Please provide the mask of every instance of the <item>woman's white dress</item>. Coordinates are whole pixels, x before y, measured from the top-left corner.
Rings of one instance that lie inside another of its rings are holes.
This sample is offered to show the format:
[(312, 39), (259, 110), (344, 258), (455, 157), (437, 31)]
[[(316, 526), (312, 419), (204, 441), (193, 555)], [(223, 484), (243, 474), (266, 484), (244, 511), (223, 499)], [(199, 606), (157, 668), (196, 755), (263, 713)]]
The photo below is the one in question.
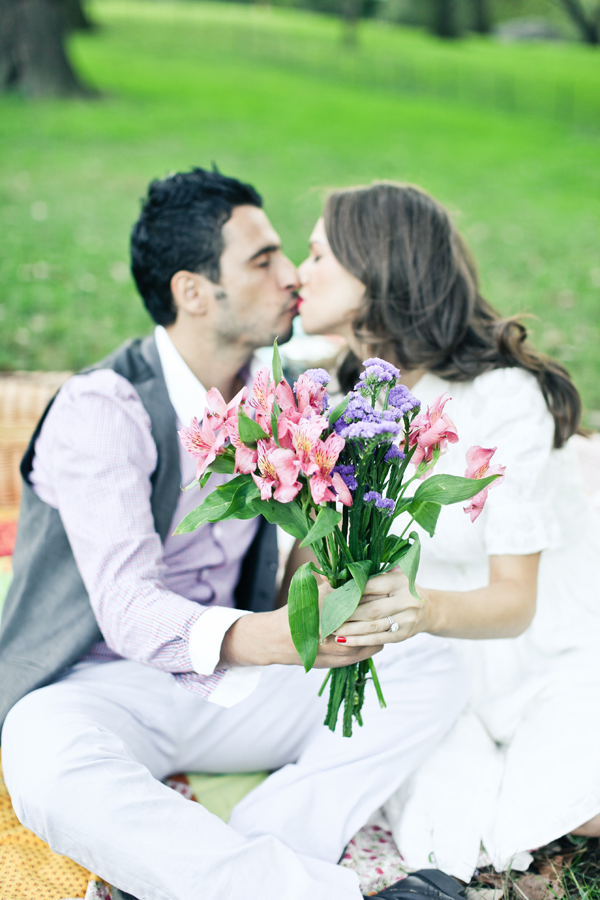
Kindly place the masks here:
[(534, 376), (519, 369), (501, 369), (480, 376), (470, 383), (449, 383), (427, 373), (413, 390), (425, 407), (446, 390), (452, 398), (445, 408), (458, 429), (459, 439), (440, 460), (435, 472), (465, 475), (465, 455), (469, 446), (498, 447), (492, 463), (506, 465), (505, 481), (490, 490), (486, 508), (473, 525), (460, 504), (443, 508), (434, 539), (420, 531), (423, 546), (418, 582), (426, 587), (466, 591), (488, 584), (488, 556), (541, 553), (537, 611), (531, 626), (517, 639), (452, 641), (472, 676), (471, 704), (440, 747), (404, 788), (389, 801), (384, 811), (407, 866), (415, 868), (436, 866), (468, 882), (477, 863), (481, 841), (497, 870), (523, 862), (523, 854), (580, 826), (600, 812), (600, 520), (587, 504), (573, 446), (553, 450), (554, 424)]

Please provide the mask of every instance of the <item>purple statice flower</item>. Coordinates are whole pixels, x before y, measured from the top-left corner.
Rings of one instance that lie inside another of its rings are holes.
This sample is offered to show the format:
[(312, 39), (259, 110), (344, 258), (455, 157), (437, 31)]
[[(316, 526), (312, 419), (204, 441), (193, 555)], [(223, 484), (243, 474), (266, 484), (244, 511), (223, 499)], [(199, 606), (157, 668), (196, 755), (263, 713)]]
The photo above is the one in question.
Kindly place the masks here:
[(324, 368), (314, 368), (310, 369), (307, 369), (305, 373), (312, 381), (319, 384), (323, 386), (327, 385), (332, 380), (329, 374)]
[(342, 479), (350, 491), (354, 491), (358, 488), (358, 483), (355, 477), (355, 469), (354, 465), (338, 465), (334, 467), (333, 472), (339, 473)]
[(364, 420), (351, 423), (338, 432), (341, 436), (347, 439), (355, 439), (370, 440), (379, 436), (384, 435), (387, 437), (397, 435), (401, 429), (399, 423), (388, 421), (368, 421)]
[(400, 450), (396, 444), (392, 444), (387, 452), (384, 457), (384, 462), (389, 462), (396, 458), (402, 460), (405, 458), (404, 452)]
[(390, 391), (388, 399), (389, 406), (398, 409), (404, 415), (412, 410), (421, 406), (420, 401), (403, 385), (395, 385)]
[(369, 358), (362, 363), (366, 370), (360, 374), (360, 380), (366, 385), (378, 384), (385, 383), (396, 380), (400, 375), (399, 369), (382, 359), (378, 358)]
[(376, 508), (386, 510), (388, 515), (391, 515), (395, 507), (395, 502), (391, 499), (385, 499), (378, 491), (367, 491), (363, 497), (363, 502), (368, 503), (375, 503)]
[(393, 499), (387, 499), (383, 498), (375, 502), (376, 508), (388, 511), (387, 512), (387, 515), (391, 515), (394, 511), (395, 507), (395, 503)]
[(339, 434), (351, 423), (355, 422), (370, 421), (381, 421), (381, 416), (361, 394), (355, 391), (350, 393), (348, 406), (342, 415), (337, 421), (334, 426), (335, 431)]

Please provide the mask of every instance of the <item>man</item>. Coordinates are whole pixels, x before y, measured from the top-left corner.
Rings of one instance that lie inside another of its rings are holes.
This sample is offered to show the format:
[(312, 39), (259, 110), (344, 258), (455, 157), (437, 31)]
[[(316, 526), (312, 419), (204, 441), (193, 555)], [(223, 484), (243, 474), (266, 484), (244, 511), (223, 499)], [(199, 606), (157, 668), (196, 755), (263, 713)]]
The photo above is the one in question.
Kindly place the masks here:
[[(197, 489), (181, 493), (179, 487), (193, 480), (194, 462), (177, 447), (176, 430), (203, 412), (206, 389), (215, 385), (229, 401), (247, 380), (255, 349), (291, 336), (297, 278), (253, 188), (218, 173), (197, 169), (152, 183), (132, 237), (132, 269), (140, 293), (157, 326), (153, 336), (124, 346), (96, 368), (69, 379), (43, 417), (23, 462), (23, 497), (14, 576), (0, 635), (0, 673), (4, 696), (3, 761), (7, 783), (18, 818), (51, 846), (140, 900), (360, 900), (356, 874), (336, 865), (347, 841), (436, 745), (463, 705), (464, 687), (445, 644), (424, 635), (386, 650), (378, 667), (389, 708), (380, 711), (370, 691), (364, 714), (366, 725), (349, 740), (322, 727), (325, 709), (317, 694), (324, 669), (367, 658), (376, 647), (349, 650), (332, 641), (320, 646), (315, 670), (305, 675), (290, 637), (286, 608), (274, 609), (273, 530), (257, 520), (208, 525), (189, 536), (173, 537), (174, 526), (199, 500)], [(160, 783), (174, 771), (235, 772), (274, 769), (270, 778), (235, 808), (229, 826)]]

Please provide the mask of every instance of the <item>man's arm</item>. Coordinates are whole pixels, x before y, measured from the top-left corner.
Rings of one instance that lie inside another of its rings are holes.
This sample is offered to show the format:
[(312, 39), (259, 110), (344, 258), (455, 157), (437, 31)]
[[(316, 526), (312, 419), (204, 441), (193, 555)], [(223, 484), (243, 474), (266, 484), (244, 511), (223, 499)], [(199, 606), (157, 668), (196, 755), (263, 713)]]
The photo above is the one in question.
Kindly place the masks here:
[[(199, 633), (200, 618), (207, 615), (206, 624), (222, 616), (241, 617), (227, 630), (221, 651), (221, 666), (238, 667), (301, 663), (290, 638), (286, 609), (271, 613), (244, 615), (242, 611), (205, 607), (165, 588), (163, 550), (151, 513), (151, 476), (156, 466), (156, 447), (152, 438), (150, 419), (133, 386), (112, 371), (105, 370), (73, 378), (63, 387), (47, 419), (37, 444), (32, 483), (39, 497), (58, 508), (96, 617), (108, 647), (121, 656), (171, 672), (186, 686), (209, 696), (223, 679), (223, 671), (210, 672), (194, 662), (189, 640)], [(333, 661), (324, 658), (323, 666), (348, 664), (341, 646)]]

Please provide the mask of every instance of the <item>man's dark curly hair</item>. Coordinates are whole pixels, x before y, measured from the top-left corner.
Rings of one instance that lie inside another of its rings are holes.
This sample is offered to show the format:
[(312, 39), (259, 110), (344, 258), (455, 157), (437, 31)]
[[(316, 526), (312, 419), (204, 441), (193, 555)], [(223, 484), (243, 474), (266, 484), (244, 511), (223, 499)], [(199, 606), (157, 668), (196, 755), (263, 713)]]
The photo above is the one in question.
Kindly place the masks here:
[(147, 309), (157, 324), (168, 325), (175, 321), (177, 313), (170, 287), (171, 279), (176, 272), (184, 270), (203, 274), (216, 284), (220, 279), (220, 259), (224, 245), (221, 229), (237, 206), (248, 205), (262, 207), (262, 199), (252, 186), (223, 175), (215, 169), (210, 171), (195, 167), (189, 173), (177, 173), (151, 183), (138, 220), (133, 227), (131, 237), (131, 268), (137, 287)]

